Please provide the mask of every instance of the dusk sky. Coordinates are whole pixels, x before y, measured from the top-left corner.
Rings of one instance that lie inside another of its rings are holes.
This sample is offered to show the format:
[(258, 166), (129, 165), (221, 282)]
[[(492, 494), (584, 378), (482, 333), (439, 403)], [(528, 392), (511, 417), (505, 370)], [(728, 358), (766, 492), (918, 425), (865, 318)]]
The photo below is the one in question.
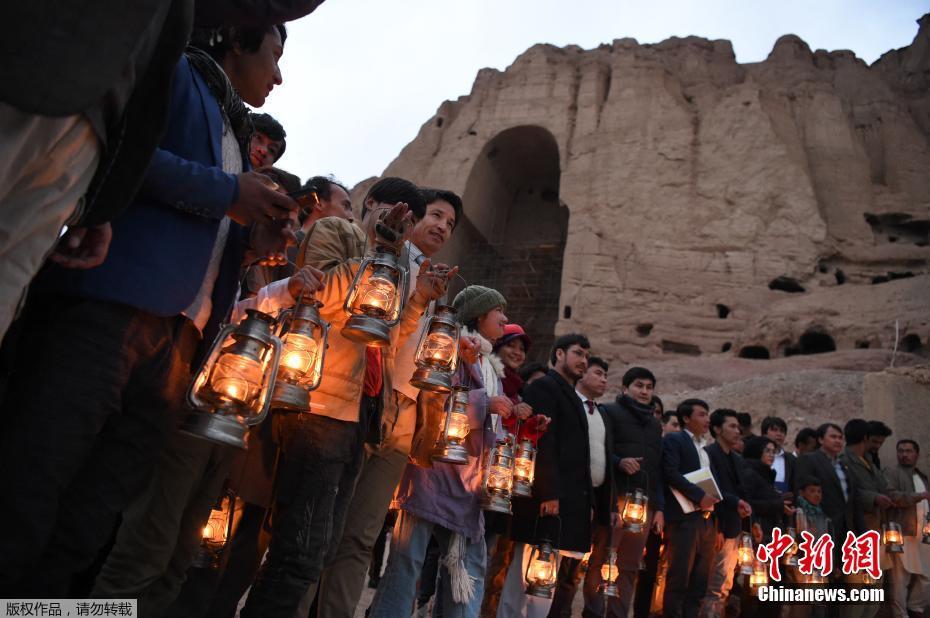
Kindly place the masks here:
[(909, 45), (917, 32), (916, 20), (928, 10), (925, 2), (914, 0), (785, 0), (778, 2), (751, 0), (634, 1), (626, 0), (469, 0), (327, 0), (315, 13), (288, 25), (289, 34), (281, 64), (284, 81), (271, 95), (263, 109), (282, 122), (288, 135), (287, 151), (278, 165), (304, 179), (317, 174), (332, 174), (350, 187), (366, 177), (379, 175), (443, 102), (469, 93), (477, 71), (487, 66), (502, 70), (534, 43), (575, 44), (587, 49), (627, 36), (643, 43), (655, 43), (677, 35), (731, 40), (739, 63), (764, 60), (779, 36), (790, 33), (800, 36), (814, 49), (850, 49), (869, 64), (888, 50)]

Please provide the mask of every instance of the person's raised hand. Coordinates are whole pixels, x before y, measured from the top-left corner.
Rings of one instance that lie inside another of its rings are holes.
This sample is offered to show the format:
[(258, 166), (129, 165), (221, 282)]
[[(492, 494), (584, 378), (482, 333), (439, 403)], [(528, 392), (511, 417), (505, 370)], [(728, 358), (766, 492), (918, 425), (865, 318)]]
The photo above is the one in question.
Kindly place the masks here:
[(480, 344), (475, 337), (467, 336), (462, 336), (459, 340), (459, 352), (460, 356), (466, 363), (473, 364), (477, 362), (480, 349)]
[(515, 405), (513, 409), (513, 412), (517, 419), (522, 421), (530, 417), (533, 413), (532, 407), (528, 404), (524, 402), (520, 402)]
[(302, 294), (310, 295), (322, 288), (322, 280), (324, 276), (323, 272), (309, 265), (305, 265), (287, 280), (288, 290), (290, 294), (295, 301), (299, 299)]
[(559, 501), (560, 500), (556, 499), (545, 501), (540, 503), (540, 516), (555, 516), (559, 515)]
[(640, 471), (642, 458), (636, 458), (630, 457), (628, 458), (622, 458), (618, 464), (619, 468), (628, 475), (632, 475)]
[(103, 263), (107, 255), (112, 239), (112, 225), (108, 222), (102, 224), (86, 227), (79, 227), (69, 228), (59, 240), (54, 250), (49, 256), (49, 260), (66, 268), (85, 269), (93, 268)]
[(237, 199), (227, 210), (227, 215), (234, 221), (242, 225), (246, 225), (284, 219), (298, 210), (298, 204), (286, 194), (282, 192), (277, 184), (265, 175), (250, 170), (237, 175), (239, 189)]
[(503, 419), (508, 419), (513, 412), (514, 406), (513, 402), (507, 397), (503, 396), (490, 397), (489, 408), (490, 413), (500, 415)]

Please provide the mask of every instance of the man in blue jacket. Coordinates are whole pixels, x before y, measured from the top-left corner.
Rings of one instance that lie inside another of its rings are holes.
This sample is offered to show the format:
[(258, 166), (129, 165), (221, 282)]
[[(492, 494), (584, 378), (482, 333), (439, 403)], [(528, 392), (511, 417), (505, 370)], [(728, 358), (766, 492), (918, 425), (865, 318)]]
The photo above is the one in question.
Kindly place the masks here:
[[(169, 124), (134, 203), (113, 224), (113, 239), (107, 259), (97, 268), (80, 272), (53, 266), (40, 273), (25, 309), (17, 363), (2, 408), (7, 420), (0, 441), (0, 476), (5, 491), (0, 492), (0, 596), (68, 597), (70, 576), (88, 566), (111, 535), (118, 514), (143, 487), (167, 435), (174, 429), (197, 346), (226, 314), (235, 297), (249, 231), (241, 225), (259, 222), (266, 228), (295, 209), (297, 204), (270, 188), (260, 175), (247, 171), (250, 124), (241, 97), (253, 105), (261, 105), (271, 88), (282, 81), (276, 64), (283, 44), (284, 26), (256, 29), (259, 40), (272, 31), (276, 43), (263, 54), (238, 54), (248, 77), (234, 89), (220, 67), (205, 53), (192, 49), (178, 62), (172, 83)], [(240, 37), (236, 44), (245, 49), (249, 43)]]
[[(663, 474), (666, 483), (664, 500), (667, 535), (668, 568), (663, 603), (663, 617), (676, 618), (697, 616), (699, 604), (705, 592), (713, 557), (715, 537), (714, 524), (710, 519), (710, 514), (717, 500), (686, 479), (684, 475), (710, 466), (709, 456), (704, 447), (708, 445), (709, 405), (700, 399), (688, 399), (678, 404), (677, 415), (684, 430), (664, 436), (662, 448)], [(690, 502), (694, 510), (684, 511), (672, 489), (676, 490)]]

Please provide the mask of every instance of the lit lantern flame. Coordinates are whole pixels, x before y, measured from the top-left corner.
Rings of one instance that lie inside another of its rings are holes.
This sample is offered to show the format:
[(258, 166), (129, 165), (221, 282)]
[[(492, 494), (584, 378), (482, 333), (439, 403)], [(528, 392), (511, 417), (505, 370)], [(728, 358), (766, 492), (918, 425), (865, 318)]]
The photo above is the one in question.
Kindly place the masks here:
[(396, 293), (396, 287), (393, 281), (386, 277), (373, 274), (367, 281), (359, 292), (359, 305), (362, 311), (371, 316), (382, 318), (386, 316), (389, 309), (393, 306)]
[(490, 488), (508, 491), (512, 488), (512, 477), (509, 469), (497, 465), (492, 467), (489, 473), (487, 484), (488, 488)]
[(885, 526), (884, 533), (884, 543), (890, 553), (903, 553), (903, 534), (900, 524), (894, 522), (890, 522)]
[(318, 350), (318, 345), (316, 341), (302, 333), (291, 332), (285, 335), (282, 341), (283, 349), (281, 366), (290, 370), (299, 376), (306, 374), (312, 369), (315, 363)]
[(214, 368), (211, 383), (213, 390), (221, 397), (246, 405), (250, 405), (261, 391), (264, 370), (261, 363), (251, 358), (231, 353), (224, 353), (218, 359)]
[(430, 334), (424, 343), (424, 356), (432, 360), (442, 363), (447, 363), (451, 360), (455, 353), (456, 342), (452, 337), (445, 333), (441, 332), (436, 332)]
[(928, 512), (925, 518), (922, 530), (922, 544), (930, 544), (930, 512)]
[(751, 535), (747, 532), (741, 532), (738, 548), (738, 562), (741, 574), (747, 575), (751, 575), (754, 563), (755, 557), (753, 550)]
[(641, 532), (647, 521), (647, 498), (642, 489), (638, 488), (632, 492), (627, 494), (621, 517), (624, 524), (624, 528), (637, 533)]
[(462, 413), (454, 412), (447, 412), (450, 417), (448, 422), (447, 439), (460, 443), (466, 438), (470, 430), (467, 415)]
[(557, 553), (553, 549), (551, 542), (545, 539), (540, 541), (539, 545), (533, 548), (525, 574), (526, 594), (543, 598), (552, 598), (556, 582), (557, 562)]
[(619, 573), (619, 570), (615, 563), (615, 557), (613, 554), (610, 561), (601, 566), (601, 576), (603, 581), (607, 583), (614, 583), (618, 577)]
[(749, 578), (749, 584), (751, 588), (757, 594), (760, 587), (768, 585), (769, 581), (767, 570), (765, 564), (758, 560), (755, 560), (752, 568), (752, 572)]

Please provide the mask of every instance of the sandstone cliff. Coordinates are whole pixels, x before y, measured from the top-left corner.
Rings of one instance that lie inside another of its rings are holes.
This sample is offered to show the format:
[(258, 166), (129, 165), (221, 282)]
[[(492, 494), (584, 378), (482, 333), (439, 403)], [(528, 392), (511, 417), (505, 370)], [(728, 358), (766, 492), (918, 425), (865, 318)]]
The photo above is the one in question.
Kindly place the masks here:
[[(545, 350), (553, 332), (588, 332), (597, 352), (620, 365), (638, 361), (662, 364), (680, 357), (696, 366), (727, 357), (774, 358), (838, 350), (881, 349), (886, 364), (892, 349), (923, 354), (930, 345), (930, 17), (924, 15), (912, 46), (889, 52), (870, 66), (848, 51), (813, 51), (795, 35), (782, 36), (764, 62), (738, 65), (729, 41), (687, 37), (646, 46), (625, 38), (592, 50), (535, 45), (504, 71), (481, 70), (469, 95), (444, 103), (384, 173), (455, 190), (465, 197), (467, 219), (457, 231), (447, 257), (461, 264), (467, 279), (500, 287), (511, 301), (510, 318), (527, 325)], [(829, 369), (833, 354), (815, 362)]]

